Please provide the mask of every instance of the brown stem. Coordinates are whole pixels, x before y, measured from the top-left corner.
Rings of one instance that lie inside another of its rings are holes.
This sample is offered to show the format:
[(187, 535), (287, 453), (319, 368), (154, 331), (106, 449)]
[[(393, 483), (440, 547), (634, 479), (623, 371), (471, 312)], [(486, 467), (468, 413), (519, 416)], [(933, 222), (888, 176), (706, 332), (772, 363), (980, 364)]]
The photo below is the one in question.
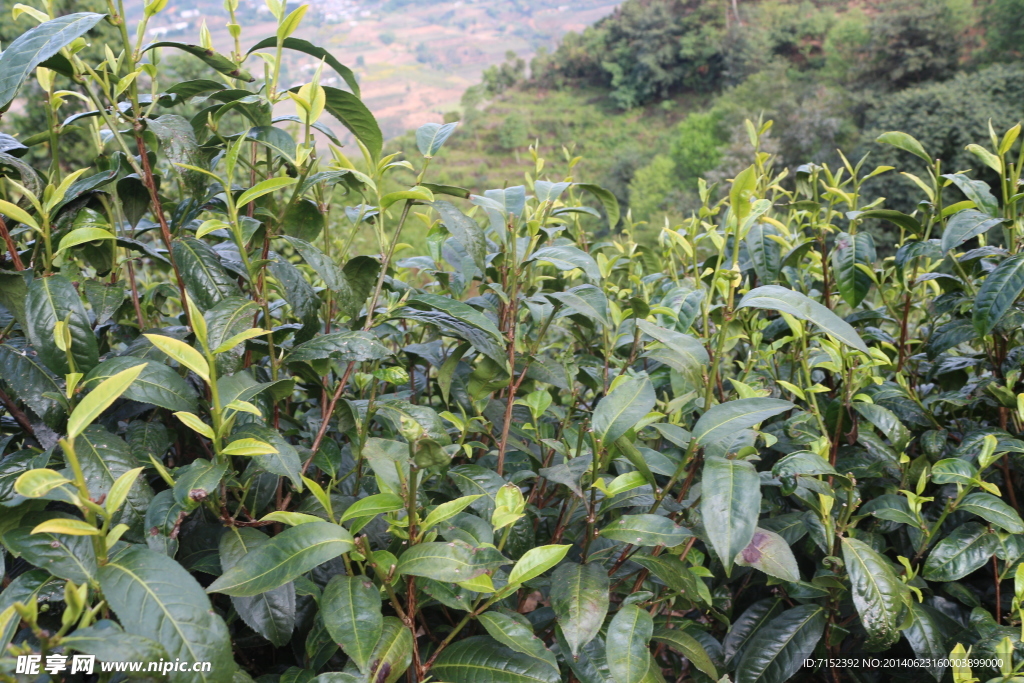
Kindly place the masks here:
[(993, 554), (992, 559), (994, 578), (995, 596), (996, 612), (996, 623), (1000, 625), (1002, 620), (1001, 605), (1001, 585), (997, 557)]
[(1008, 454), (1004, 454), (1000, 461), (1000, 466), (1003, 472), (1005, 487), (1007, 490), (1011, 506), (1020, 514), (1020, 510), (1016, 497), (1015, 489), (1011, 477), (1011, 473), (1009, 465)]
[(911, 299), (909, 291), (905, 296), (904, 309), (900, 325), (900, 338), (898, 348), (898, 362), (896, 370), (897, 373), (901, 372), (906, 358), (905, 348), (908, 336), (908, 321), (911, 304)]
[(143, 168), (144, 174), (143, 182), (149, 192), (152, 209), (158, 220), (161, 236), (168, 252), (168, 258), (172, 266), (186, 316), (191, 327), (191, 319), (188, 306), (184, 305), (186, 294), (185, 285), (173, 255), (171, 233), (158, 194), (154, 177), (148, 156), (148, 151), (140, 129), (136, 133), (136, 142)]
[(0, 401), (9, 414), (11, 415), (23, 430), (35, 440), (35, 435), (34, 430), (27, 416), (1, 388), (0, 390)]
[(146, 328), (140, 304), (133, 263), (130, 259), (127, 264), (133, 307), (136, 313), (140, 331)]
[(16, 271), (21, 271), (25, 269), (19, 255), (15, 244), (9, 233), (4, 219), (0, 215), (0, 235), (3, 239), (11, 256)]

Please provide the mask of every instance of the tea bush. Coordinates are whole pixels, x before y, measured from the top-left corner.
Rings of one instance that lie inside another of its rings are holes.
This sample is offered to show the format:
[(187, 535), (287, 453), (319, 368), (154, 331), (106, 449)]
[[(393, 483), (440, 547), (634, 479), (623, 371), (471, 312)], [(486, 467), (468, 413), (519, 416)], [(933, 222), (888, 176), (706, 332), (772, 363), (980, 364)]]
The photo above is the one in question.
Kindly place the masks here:
[[(146, 24), (167, 2), (153, 0), (133, 39), (120, 9), (55, 17), (19, 4), (14, 13), (37, 22), (0, 54), (0, 110), (7, 110), (32, 77), (45, 95), (49, 125), (28, 139), (0, 136), (2, 269), (0, 524), (4, 573), (0, 604), (0, 678), (41, 681), (17, 656), (36, 655), (62, 679), (61, 658), (81, 652), (100, 661), (177, 662), (170, 681), (591, 682), (891, 679), (892, 667), (851, 668), (846, 657), (920, 658), (900, 674), (907, 680), (1012, 680), (1024, 666), (1024, 529), (1017, 495), (1024, 461), (1020, 295), (1024, 290), (1020, 125), (967, 149), (994, 184), (947, 166), (907, 133), (889, 132), (878, 138), (925, 170), (911, 177), (921, 201), (910, 215), (861, 199), (864, 181), (894, 182), (895, 169), (848, 162), (777, 173), (759, 143), (771, 124), (748, 124), (750, 164), (719, 188), (698, 183), (701, 211), (649, 244), (638, 242), (610, 192), (575, 179), (576, 157), (552, 164), (534, 154), (525, 183), (481, 193), (429, 182), (436, 156), (457, 125), (424, 124), (408, 157), (388, 152), (352, 72), (321, 48), (292, 36), (305, 13), (270, 0), (278, 33), (246, 48), (229, 0), (231, 55), (215, 53), (204, 29), (199, 44), (143, 42)], [(158, 50), (190, 53), (208, 67), (207, 78), (164, 82)], [(78, 127), (96, 147), (92, 165), (69, 170), (61, 158), (61, 136)], [(302, 52), (322, 63), (309, 83), (287, 88), (280, 75), (284, 52)], [(102, 21), (115, 28), (122, 41), (89, 58), (86, 37)], [(878, 255), (867, 222), (884, 222), (899, 234), (895, 255)], [(46, 169), (23, 162), (28, 150), (49, 151)], [(419, 233), (426, 248), (417, 253), (402, 240)], [(332, 69), (349, 89), (321, 85)], [(335, 120), (356, 142), (343, 150)]]

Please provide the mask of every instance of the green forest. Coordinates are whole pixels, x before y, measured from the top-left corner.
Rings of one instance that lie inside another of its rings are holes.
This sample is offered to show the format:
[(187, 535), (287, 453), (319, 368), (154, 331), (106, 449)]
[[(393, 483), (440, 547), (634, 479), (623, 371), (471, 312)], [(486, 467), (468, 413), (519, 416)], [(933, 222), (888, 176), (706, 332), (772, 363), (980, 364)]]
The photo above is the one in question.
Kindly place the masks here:
[[(184, 40), (150, 40), (147, 30), (169, 0), (17, 3), (0, 23), (0, 674), (2, 683), (786, 683), (1015, 683), (1024, 679), (1024, 0), (891, 0), (869, 4), (632, 0), (554, 49), (489, 67), (453, 113), (387, 140), (352, 68), (296, 31), (317, 17), (307, 5), (268, 0), (256, 27), (254, 5), (228, 0), (218, 15), (231, 45), (216, 47), (208, 24)], [(288, 55), (315, 60), (301, 83), (288, 80)]]
[[(1021, 62), (1024, 52), (1024, 4), (1019, 1), (899, 0), (863, 3), (831, 2), (689, 2), (629, 0), (613, 14), (581, 34), (569, 34), (554, 52), (539, 55), (528, 65), (515, 58), (486, 72), (483, 82), (463, 98), (462, 132), (444, 152), (444, 179), (467, 186), (500, 184), (530, 165), (520, 163), (531, 143), (553, 158), (583, 156), (579, 170), (612, 191), (635, 220), (655, 224), (687, 217), (700, 206), (697, 179), (719, 182), (731, 177), (746, 164), (753, 150), (742, 124), (746, 119), (774, 122), (762, 145), (783, 166), (792, 170), (805, 163), (840, 165), (842, 154), (854, 161), (869, 153), (872, 164), (896, 165), (900, 156), (874, 141), (885, 131), (900, 130), (915, 136), (952, 170), (975, 169), (978, 165), (965, 146), (989, 136), (989, 121), (996, 131), (1011, 127), (1024, 115)], [(892, 206), (912, 209), (914, 187), (910, 181), (879, 180), (865, 188), (871, 198), (884, 195)]]

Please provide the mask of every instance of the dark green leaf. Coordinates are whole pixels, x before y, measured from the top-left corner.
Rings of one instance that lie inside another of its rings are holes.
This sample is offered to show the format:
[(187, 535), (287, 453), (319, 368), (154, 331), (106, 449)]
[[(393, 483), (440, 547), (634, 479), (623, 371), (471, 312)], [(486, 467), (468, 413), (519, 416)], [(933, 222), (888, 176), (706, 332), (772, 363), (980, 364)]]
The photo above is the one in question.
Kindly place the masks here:
[(0, 347), (0, 376), (14, 395), (26, 404), (50, 426), (56, 427), (63, 413), (63, 409), (55, 399), (45, 394), (63, 394), (61, 387), (49, 369), (41, 365), (37, 356), (24, 355), (12, 346), (3, 343)]
[(614, 230), (619, 223), (620, 213), (620, 209), (618, 201), (614, 194), (602, 187), (592, 184), (575, 183), (574, 186), (592, 194), (602, 205), (608, 218), (609, 228)]
[(375, 159), (379, 159), (383, 145), (383, 136), (376, 120), (357, 95), (331, 87), (324, 87), (326, 101), (325, 110), (341, 122), (369, 151), (371, 156)]
[(381, 637), (369, 658), (371, 663), (369, 675), (358, 679), (374, 683), (397, 683), (411, 663), (412, 659), (412, 636), (410, 631), (397, 617), (385, 616)]
[(378, 360), (386, 358), (392, 354), (371, 332), (347, 330), (318, 336), (311, 340), (295, 347), (286, 359), (291, 362), (320, 360), (330, 358), (340, 362)]
[[(690, 335), (658, 326), (643, 320), (638, 320), (637, 324), (641, 331), (663, 344), (664, 348), (658, 354), (657, 359), (674, 368), (696, 384), (699, 380), (703, 370), (710, 361), (707, 351), (699, 341)], [(652, 356), (649, 349), (645, 356)]]
[(681, 544), (693, 535), (688, 530), (676, 524), (669, 518), (652, 514), (642, 514), (638, 515), (625, 515), (601, 530), (600, 535), (606, 538), (638, 546), (661, 546), (671, 547)]
[(379, 590), (370, 579), (364, 576), (334, 576), (325, 588), (320, 603), (325, 626), (331, 636), (364, 674), (368, 672), (371, 662), (370, 657), (383, 632), (384, 618), (381, 611), (382, 603)]
[(212, 50), (201, 46), (168, 41), (162, 41), (147, 45), (142, 51), (145, 52), (155, 48), (168, 47), (181, 50), (198, 58), (217, 71), (227, 76), (245, 81), (251, 82), (255, 79), (246, 71), (240, 68), (228, 58)]
[[(99, 425), (91, 425), (75, 439), (75, 449), (91, 495), (96, 498), (108, 494), (113, 483), (125, 473), (140, 466), (126, 442)], [(154, 495), (152, 490), (143, 477), (137, 477), (129, 491), (119, 521), (132, 526), (141, 526)]]
[(647, 612), (633, 603), (620, 608), (608, 626), (606, 641), (606, 653), (608, 666), (615, 683), (640, 683), (646, 675), (650, 665), (648, 645), (653, 634), (653, 620)]
[(933, 547), (924, 565), (922, 577), (929, 581), (957, 581), (985, 565), (994, 553), (997, 545), (995, 535), (991, 533), (982, 525), (976, 522), (970, 522), (956, 528)]
[(861, 623), (868, 635), (866, 646), (872, 650), (884, 650), (898, 639), (900, 619), (903, 605), (903, 585), (888, 562), (865, 542), (852, 538), (842, 538), (843, 559), (850, 578), (851, 592), (854, 604), (860, 617)]
[(246, 438), (253, 438), (268, 444), (277, 449), (277, 453), (254, 456), (257, 465), (268, 472), (289, 478), (297, 490), (302, 491), (301, 471), (302, 461), (298, 452), (294, 446), (288, 442), (278, 430), (255, 424), (246, 424), (237, 429), (232, 435), (231, 440)]
[(103, 19), (107, 15), (87, 12), (64, 15), (43, 23), (26, 31), (13, 40), (0, 55), (0, 112), (5, 112), (16, 97), (24, 83), (40, 63), (54, 56), (64, 47), (87, 32)]
[(716, 553), (725, 568), (726, 574), (730, 575), (734, 558), (750, 544), (756, 529), (761, 499), (760, 480), (754, 467), (748, 462), (715, 457), (707, 458), (703, 467), (701, 513), (706, 532)]
[(512, 650), (485, 636), (477, 636), (458, 641), (447, 648), (438, 658), (430, 671), (435, 677), (448, 683), (558, 683), (561, 679), (557, 670), (537, 658)]
[(203, 242), (192, 237), (184, 237), (174, 241), (172, 245), (172, 254), (177, 264), (189, 295), (202, 312), (209, 310), (225, 298), (240, 295), (236, 281), (227, 273), (213, 249)]
[(475, 220), (465, 215), (456, 207), (447, 201), (437, 200), (432, 205), (441, 217), (441, 221), (448, 230), (463, 247), (473, 260), (479, 270), (483, 272), (486, 266), (487, 244), (484, 233)]
[[(290, 582), (254, 596), (232, 596), (231, 601), (240, 618), (251, 628), (276, 646), (281, 647), (290, 640), (294, 628), (296, 616), (296, 597), (294, 584)], [(223, 570), (228, 571), (239, 563), (244, 561), (248, 554), (269, 543), (271, 539), (266, 535), (252, 528), (234, 527), (228, 529), (221, 537), (219, 545), (220, 562)]]
[(629, 377), (620, 383), (599, 402), (593, 413), (592, 426), (595, 435), (605, 444), (610, 444), (632, 428), (653, 409), (656, 401), (655, 393), (650, 379), (644, 375), (639, 377)]
[(120, 554), (99, 570), (99, 581), (104, 597), (120, 621), (126, 632), (143, 636), (159, 643), (165, 648), (169, 656), (191, 662), (211, 662), (210, 672), (172, 672), (169, 679), (174, 682), (229, 683), (235, 669), (228, 630), (221, 617), (214, 612), (208, 598), (194, 578), (171, 558), (136, 545)]
[(725, 452), (740, 431), (754, 426), (769, 418), (794, 408), (794, 404), (785, 400), (766, 398), (749, 398), (730, 401), (712, 407), (695, 423), (692, 434), (697, 441), (706, 448)]
[(1017, 512), (1004, 501), (989, 493), (975, 492), (966, 496), (957, 508), (958, 511), (974, 514), (1010, 533), (1017, 534), (1024, 533), (1024, 523)]
[(753, 289), (742, 298), (736, 308), (749, 307), (782, 311), (801, 319), (812, 322), (824, 331), (838, 340), (865, 353), (869, 352), (867, 347), (854, 328), (826, 307), (803, 294), (777, 285), (768, 285)]
[(941, 246), (943, 253), (947, 253), (973, 238), (978, 236), (1003, 223), (1003, 218), (995, 218), (974, 209), (967, 209), (959, 212), (949, 219), (941, 239)]
[(872, 268), (876, 257), (874, 242), (870, 233), (866, 232), (851, 234), (841, 232), (836, 236), (832, 254), (832, 264), (838, 289), (844, 300), (852, 307), (858, 307), (870, 289), (872, 281), (869, 275), (858, 268), (858, 264)]
[(991, 333), (1024, 290), (1024, 255), (1016, 255), (1006, 259), (992, 272), (986, 278), (975, 297), (973, 307), (973, 325), (978, 334), (983, 336)]
[(718, 680), (719, 676), (716, 667), (700, 642), (680, 628), (671, 629), (662, 627), (655, 630), (652, 640), (659, 643), (664, 643), (687, 659), (691, 665), (708, 675), (714, 680)]
[(198, 396), (194, 389), (176, 372), (168, 366), (158, 362), (132, 356), (119, 356), (104, 361), (90, 371), (81, 383), (84, 390), (92, 390), (103, 381), (120, 372), (139, 365), (145, 366), (141, 373), (122, 394), (122, 398), (154, 405), (174, 411), (186, 411), (191, 412), (196, 410)]
[(534, 634), (529, 622), (516, 613), (519, 619), (514, 618), (508, 614), (495, 611), (489, 611), (479, 615), (478, 620), (484, 627), (490, 636), (503, 645), (517, 652), (537, 659), (549, 665), (554, 671), (558, 672), (558, 665), (555, 657)]
[(226, 471), (227, 466), (226, 462), (215, 462), (202, 458), (198, 458), (177, 472), (175, 484), (173, 489), (175, 501), (186, 510), (193, 510), (217, 490), (218, 486)]
[(770, 239), (769, 235), (780, 236), (778, 231), (773, 225), (757, 222), (752, 225), (745, 238), (745, 243), (758, 278), (762, 284), (772, 284), (777, 281), (782, 264), (781, 245), (774, 240)]
[(770, 599), (766, 598), (756, 602), (744, 611), (732, 624), (723, 642), (724, 656), (727, 664), (731, 664), (733, 660), (740, 661), (750, 639), (764, 626), (782, 611), (782, 601), (778, 599)]
[(751, 637), (739, 662), (735, 674), (737, 683), (781, 683), (787, 680), (803, 666), (804, 661), (813, 651), (824, 630), (825, 624), (824, 610), (820, 606), (811, 604), (793, 608), (774, 618)]
[(37, 523), (50, 519), (70, 516), (53, 513), (43, 513), (39, 515), (31, 515), (22, 521), (23, 525), (4, 534), (2, 540), (5, 547), (14, 555), (37, 567), (44, 569), (55, 576), (72, 581), (79, 585), (95, 579), (97, 571), (97, 561), (91, 537), (44, 533), (33, 534), (32, 530)]
[[(902, 631), (917, 657), (923, 660), (944, 660), (950, 650), (940, 622), (941, 617), (937, 617), (927, 606), (918, 603), (914, 600), (909, 603), (912, 616), (911, 624)], [(941, 681), (946, 667), (935, 661), (935, 665), (926, 668), (936, 681)]]
[(297, 237), (284, 237), (288, 242), (296, 249), (305, 261), (321, 278), (328, 289), (338, 292), (345, 286), (345, 278), (342, 271), (337, 265), (315, 246), (304, 240)]
[(287, 529), (276, 536), (268, 543), (254, 550), (244, 564), (234, 566), (208, 587), (207, 592), (218, 592), (236, 596), (253, 596), (280, 586), (321, 564), (351, 550), (353, 546), (352, 537), (345, 528), (326, 522), (311, 522)]
[[(231, 296), (225, 298), (205, 312), (204, 316), (207, 326), (208, 346), (212, 351), (234, 336), (252, 328), (259, 307), (254, 301), (240, 297)], [(241, 368), (246, 345), (243, 343), (226, 352), (218, 354), (216, 360), (218, 377), (238, 372)]]
[(106, 662), (122, 661), (159, 662), (168, 659), (167, 651), (156, 641), (134, 633), (127, 633), (115, 622), (104, 619), (86, 628), (80, 628), (62, 639), (62, 645), (82, 653), (94, 655), (98, 660)]
[(120, 307), (127, 295), (124, 282), (119, 282), (114, 284), (104, 283), (94, 280), (87, 280), (81, 284), (95, 316), (95, 325), (102, 325), (111, 319)]
[(71, 353), (78, 372), (88, 372), (98, 364), (98, 343), (83, 305), (72, 283), (64, 275), (54, 275), (49, 277), (37, 278), (30, 284), (26, 302), (27, 334), (43, 363), (55, 373), (62, 376), (70, 372), (66, 353), (58, 347), (54, 339), (54, 332), (57, 322), (67, 321), (72, 340)]
[(597, 263), (591, 255), (571, 245), (551, 246), (540, 248), (527, 258), (526, 262), (536, 261), (550, 263), (560, 270), (569, 271), (576, 269), (582, 270), (586, 279), (592, 284), (598, 284), (601, 279), (601, 273)]
[(581, 649), (597, 635), (601, 628), (609, 606), (609, 580), (606, 569), (599, 563), (581, 565), (573, 563), (566, 563), (556, 568), (551, 579), (551, 604), (566, 641), (573, 655), (578, 655)]
[(302, 341), (311, 337), (319, 329), (318, 312), (321, 302), (315, 291), (298, 269), (289, 262), (279, 259), (273, 260), (268, 264), (269, 271), (282, 287), (285, 298), (289, 305), (294, 316), (302, 322), (303, 328), (297, 335), (297, 340)]
[[(357, 97), (360, 95), (360, 90), (358, 80), (353, 72), (347, 67), (342, 64), (326, 50), (303, 39), (292, 37), (286, 37), (282, 42), (282, 47), (304, 53), (324, 62), (338, 73)], [(276, 46), (277, 42), (277, 37), (268, 37), (250, 48), (247, 54), (269, 47)]]

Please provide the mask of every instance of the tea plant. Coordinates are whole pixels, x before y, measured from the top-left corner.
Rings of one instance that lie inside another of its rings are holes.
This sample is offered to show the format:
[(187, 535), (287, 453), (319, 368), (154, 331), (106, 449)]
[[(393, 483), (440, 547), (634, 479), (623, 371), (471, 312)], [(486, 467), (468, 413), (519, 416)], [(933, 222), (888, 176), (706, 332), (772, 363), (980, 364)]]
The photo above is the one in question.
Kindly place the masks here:
[[(1024, 256), (1019, 125), (970, 150), (998, 186), (943, 167), (913, 137), (893, 131), (879, 139), (927, 163), (919, 208), (910, 216), (860, 199), (864, 182), (894, 170), (858, 163), (777, 171), (758, 143), (771, 124), (748, 124), (753, 162), (722, 188), (700, 184), (700, 213), (643, 245), (609, 191), (575, 180), (576, 157), (552, 164), (534, 153), (525, 184), (480, 193), (430, 182), (432, 163), (457, 124), (426, 124), (416, 134), (418, 153), (389, 153), (352, 72), (323, 49), (292, 36), (306, 12), (268, 0), (278, 32), (246, 49), (229, 0), (231, 55), (215, 53), (205, 29), (198, 45), (144, 41), (147, 23), (167, 2), (153, 0), (132, 37), (120, 8), (58, 17), (18, 4), (15, 19), (38, 22), (0, 54), (0, 110), (7, 110), (32, 76), (45, 94), (51, 126), (26, 140), (0, 135), (2, 267), (0, 526), (5, 576), (0, 599), (0, 678), (20, 681), (16, 656), (86, 654), (110, 661), (210, 663), (208, 671), (171, 671), (171, 681), (476, 682), (731, 680), (741, 682), (886, 677), (885, 670), (845, 670), (804, 660), (878, 653), (921, 660), (907, 678), (973, 680), (971, 670), (944, 662), (951, 652), (983, 662), (974, 674), (1010, 681), (1024, 668), (1024, 528), (1016, 496), (1021, 472)], [(90, 167), (69, 169), (60, 157), (60, 137), (73, 125), (89, 129), (97, 155)], [(209, 79), (162, 82), (160, 50), (185, 51), (208, 65)], [(282, 81), (283, 58), (296, 50), (321, 62), (310, 82), (292, 88)], [(103, 20), (117, 28), (123, 42), (89, 58), (87, 32)], [(899, 231), (895, 255), (877, 255), (869, 223)], [(32, 168), (20, 156), (37, 144), (49, 148), (49, 168)], [(412, 255), (402, 235), (425, 233), (426, 253)], [(330, 69), (349, 89), (321, 85)], [(349, 147), (332, 131), (335, 119), (349, 131)]]

